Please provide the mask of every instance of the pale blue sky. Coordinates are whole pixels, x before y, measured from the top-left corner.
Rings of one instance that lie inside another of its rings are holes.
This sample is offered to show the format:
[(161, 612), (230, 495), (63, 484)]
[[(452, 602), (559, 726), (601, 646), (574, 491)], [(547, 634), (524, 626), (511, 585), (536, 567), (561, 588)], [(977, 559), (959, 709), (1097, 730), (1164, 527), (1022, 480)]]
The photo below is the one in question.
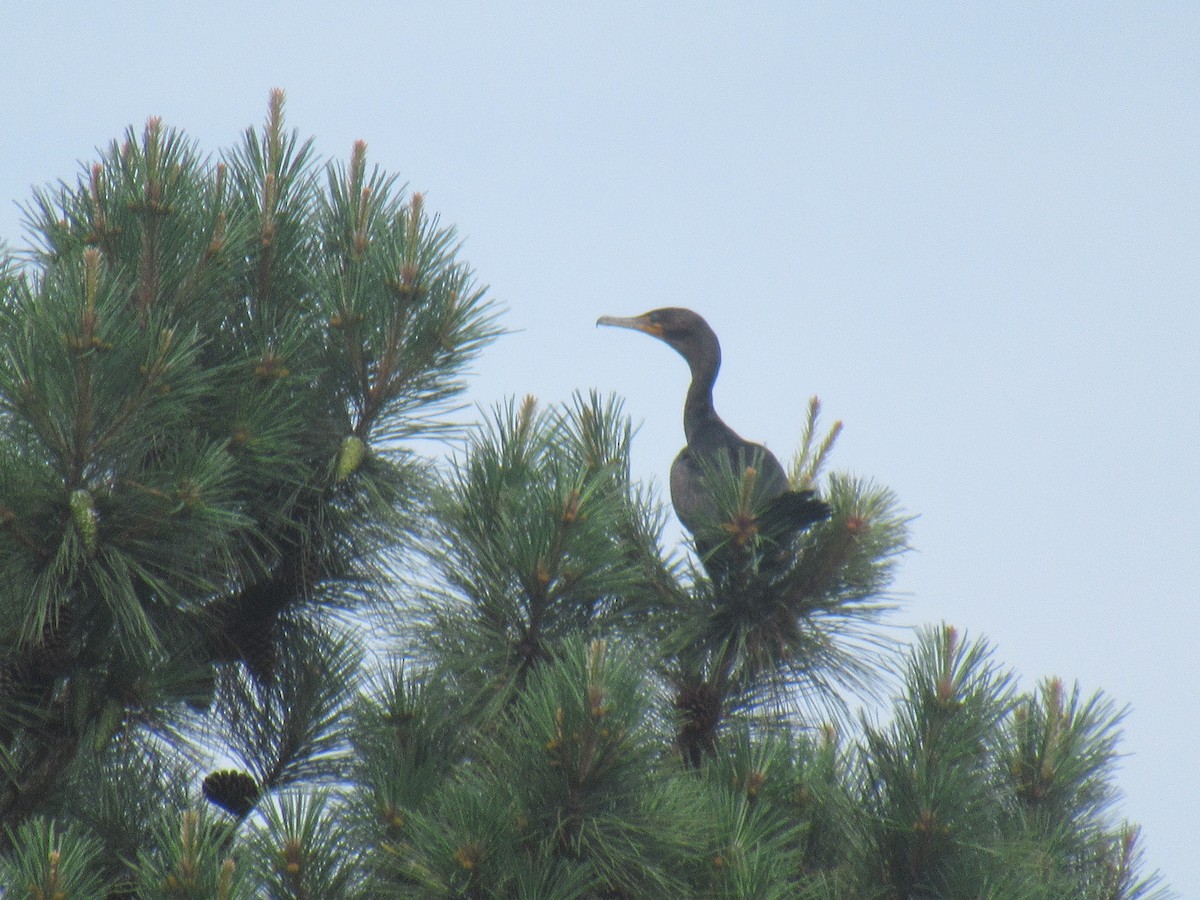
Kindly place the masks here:
[(890, 485), (917, 519), (896, 588), (907, 596), (897, 624), (949, 622), (988, 639), (1028, 681), (1053, 673), (1130, 704), (1121, 777), (1126, 815), (1143, 825), (1150, 859), (1184, 896), (1200, 896), (1197, 759), (1200, 496), (1200, 6), (1191, 3), (906, 5), (641, 3), (550, 4), (60, 3), (0, 6), (0, 237), (21, 244), (18, 209), (33, 186), (64, 177), (126, 126), (159, 114), (216, 152), (263, 118), (270, 87), (287, 89), (289, 121), (329, 156), (346, 157), (355, 138), (368, 141), (370, 159), (407, 180), (465, 239), (464, 255), (505, 306), (509, 335), (477, 365), (469, 399), (485, 404), (526, 392), (552, 403), (588, 387), (622, 394), (640, 428), (634, 474), (661, 483), (682, 438), (679, 416), (688, 371), (671, 351), (638, 334), (594, 329), (595, 317), (686, 304), (708, 316), (725, 345), (716, 405), (734, 428), (785, 456), (795, 447), (806, 397), (815, 393), (846, 427), (834, 464)]

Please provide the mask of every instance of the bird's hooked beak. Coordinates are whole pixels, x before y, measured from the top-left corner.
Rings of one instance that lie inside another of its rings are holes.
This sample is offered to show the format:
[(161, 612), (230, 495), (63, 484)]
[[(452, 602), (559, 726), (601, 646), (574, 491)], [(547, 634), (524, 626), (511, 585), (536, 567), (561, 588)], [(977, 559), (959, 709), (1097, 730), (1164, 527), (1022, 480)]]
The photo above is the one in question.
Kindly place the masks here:
[(600, 316), (596, 323), (597, 327), (603, 325), (630, 329), (640, 331), (661, 339), (664, 334), (662, 326), (649, 320), (646, 316), (631, 317)]

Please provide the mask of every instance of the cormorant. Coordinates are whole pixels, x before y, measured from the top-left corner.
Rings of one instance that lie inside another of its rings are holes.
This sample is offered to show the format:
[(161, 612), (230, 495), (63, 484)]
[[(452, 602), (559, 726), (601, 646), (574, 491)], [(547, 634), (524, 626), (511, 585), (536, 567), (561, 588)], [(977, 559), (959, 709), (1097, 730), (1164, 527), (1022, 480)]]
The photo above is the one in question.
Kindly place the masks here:
[(783, 465), (764, 446), (743, 439), (720, 418), (713, 406), (712, 391), (721, 362), (720, 344), (714, 331), (701, 316), (686, 308), (668, 307), (629, 318), (602, 316), (596, 323), (642, 331), (667, 343), (688, 361), (692, 377), (684, 405), (684, 428), (687, 444), (671, 464), (670, 491), (677, 517), (693, 536), (703, 558), (714, 545), (711, 535), (721, 516), (707, 479), (727, 467), (736, 474), (755, 466), (755, 496), (770, 502), (759, 518), (758, 525), (770, 525), (771, 536), (778, 540), (827, 517), (830, 509), (809, 491), (791, 491)]

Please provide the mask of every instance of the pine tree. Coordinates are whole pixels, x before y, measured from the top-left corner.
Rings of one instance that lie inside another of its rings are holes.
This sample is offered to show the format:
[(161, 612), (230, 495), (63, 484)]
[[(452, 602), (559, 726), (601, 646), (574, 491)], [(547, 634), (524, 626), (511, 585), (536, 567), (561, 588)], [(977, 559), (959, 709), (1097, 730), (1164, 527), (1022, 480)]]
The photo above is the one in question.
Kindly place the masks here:
[[(1142, 860), (1136, 829), (1113, 816), (1121, 708), (1052, 678), (1023, 694), (987, 644), (946, 626), (927, 628), (905, 649), (883, 625), (893, 567), (906, 546), (906, 517), (886, 487), (826, 469), (840, 425), (823, 432), (814, 400), (789, 477), (829, 503), (830, 517), (798, 533), (774, 528), (755, 491), (755, 470), (712, 472), (720, 570), (663, 547), (664, 509), (629, 473), (630, 424), (618, 400), (582, 393), (560, 406), (513, 400), (469, 428), (446, 419), (469, 361), (500, 333), (496, 312), (447, 229), (355, 144), (348, 164), (324, 164), (283, 123), (283, 94), (273, 93), (265, 124), (215, 160), (157, 120), (113, 143), (74, 182), (37, 192), (26, 211), (33, 249), (4, 257), (0, 277), (0, 884), (15, 897), (1007, 898), (1128, 898), (1166, 895)], [(861, 699), (896, 692), (888, 717), (855, 713)], [(440, 462), (412, 450), (415, 437), (454, 441)]]

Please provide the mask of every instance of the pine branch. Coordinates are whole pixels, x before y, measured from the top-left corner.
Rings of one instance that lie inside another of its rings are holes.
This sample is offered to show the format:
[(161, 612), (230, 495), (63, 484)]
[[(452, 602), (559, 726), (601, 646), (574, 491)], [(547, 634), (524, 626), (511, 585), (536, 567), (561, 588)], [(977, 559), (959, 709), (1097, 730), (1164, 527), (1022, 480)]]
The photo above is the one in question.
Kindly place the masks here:
[(359, 867), (352, 856), (345, 854), (339, 813), (327, 793), (321, 792), (306, 796), (288, 792), (266, 808), (264, 822), (253, 830), (251, 845), (256, 851), (250, 857), (252, 883), (258, 885), (271, 896), (291, 897), (300, 900), (357, 896), (360, 888)]
[(904, 895), (938, 889), (959, 871), (977, 873), (980, 867), (971, 857), (991, 841), (997, 810), (992, 797), (991, 773), (999, 724), (1013, 707), (1012, 676), (990, 661), (991, 651), (986, 642), (965, 643), (952, 627), (924, 631), (905, 665), (905, 696), (896, 704), (895, 719), (889, 734), (867, 727), (863, 750), (870, 853), (877, 854), (878, 878)]
[(229, 900), (243, 895), (249, 889), (243, 868), (237, 865), (233, 856), (227, 852), (230, 834), (226, 825), (211, 818), (201, 808), (184, 810), (179, 816), (164, 817), (156, 832), (152, 850), (141, 849), (133, 875), (139, 897)]
[(12, 889), (23, 890), (29, 897), (97, 897), (103, 895), (106, 887), (97, 876), (96, 865), (101, 849), (96, 842), (74, 827), (58, 828), (53, 822), (42, 819), (34, 819), (7, 833), (13, 849), (10, 855), (0, 858), (0, 882)]
[(348, 637), (335, 635), (295, 622), (287, 624), (287, 639), (281, 642), (280, 669), (270, 684), (264, 685), (230, 674), (219, 697), (219, 714), (228, 726), (213, 739), (225, 744), (220, 748), (225, 756), (237, 759), (252, 776), (262, 795), (303, 782), (320, 782), (340, 776), (345, 769), (345, 730), (351, 694), (350, 688), (361, 657), (356, 646)]
[(817, 483), (823, 468), (843, 427), (843, 423), (839, 420), (833, 424), (823, 438), (818, 441), (818, 426), (821, 407), (819, 399), (815, 395), (810, 400), (800, 445), (789, 466), (789, 481), (796, 488), (802, 490), (813, 489)]

